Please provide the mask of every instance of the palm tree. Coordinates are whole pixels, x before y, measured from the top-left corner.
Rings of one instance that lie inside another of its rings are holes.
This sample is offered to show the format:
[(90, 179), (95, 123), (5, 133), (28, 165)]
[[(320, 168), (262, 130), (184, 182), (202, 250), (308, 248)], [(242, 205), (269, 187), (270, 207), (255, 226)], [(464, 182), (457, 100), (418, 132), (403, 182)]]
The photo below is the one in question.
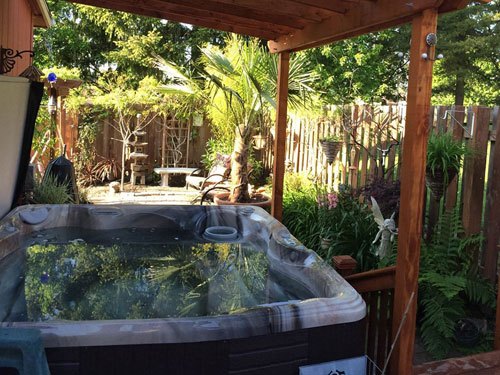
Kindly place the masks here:
[[(275, 106), (274, 98), (277, 88), (277, 57), (266, 52), (256, 39), (247, 40), (237, 36), (231, 36), (223, 50), (213, 46), (202, 48), (201, 64), (203, 69), (197, 68), (204, 80), (203, 84), (171, 64), (161, 61), (156, 65), (173, 80), (173, 84), (165, 86), (165, 90), (178, 93), (185, 93), (189, 99), (202, 97), (209, 103), (208, 110), (209, 114), (230, 124), (234, 130), (234, 143), (231, 161), (231, 188), (229, 200), (233, 202), (245, 203), (251, 201), (248, 186), (248, 160), (253, 131), (264, 126), (266, 116)], [(305, 59), (300, 54), (290, 63), (289, 102), (292, 108), (307, 105), (313, 92), (309, 85), (315, 78), (314, 74), (306, 71)]]

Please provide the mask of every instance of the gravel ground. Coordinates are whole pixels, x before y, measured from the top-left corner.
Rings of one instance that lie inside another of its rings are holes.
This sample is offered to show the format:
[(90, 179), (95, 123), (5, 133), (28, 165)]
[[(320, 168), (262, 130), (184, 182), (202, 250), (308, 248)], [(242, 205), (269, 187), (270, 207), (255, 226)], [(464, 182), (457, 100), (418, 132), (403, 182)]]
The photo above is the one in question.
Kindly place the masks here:
[(117, 193), (111, 192), (109, 186), (90, 187), (85, 190), (88, 201), (94, 204), (140, 204), (163, 205), (190, 205), (192, 200), (198, 196), (199, 192), (193, 189), (186, 190), (184, 187), (172, 187), (148, 186), (140, 185), (132, 186), (129, 184), (125, 184), (124, 191)]

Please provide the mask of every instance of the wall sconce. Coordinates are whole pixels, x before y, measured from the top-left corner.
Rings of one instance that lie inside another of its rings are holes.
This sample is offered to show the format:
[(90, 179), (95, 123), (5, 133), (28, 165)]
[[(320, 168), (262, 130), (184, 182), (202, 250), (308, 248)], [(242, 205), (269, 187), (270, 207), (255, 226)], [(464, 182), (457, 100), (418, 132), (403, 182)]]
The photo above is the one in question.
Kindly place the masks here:
[(428, 33), (426, 37), (427, 51), (426, 53), (422, 53), (421, 57), (425, 60), (434, 61), (439, 60), (444, 58), (443, 54), (439, 54), (434, 58), (431, 57), (431, 48), (435, 46), (437, 43), (437, 37), (435, 33)]
[(50, 84), (49, 93), (48, 107), (48, 111), (51, 116), (55, 115), (57, 111), (57, 91), (55, 87), (54, 86), (57, 80), (56, 74), (54, 73), (49, 73), (47, 79)]

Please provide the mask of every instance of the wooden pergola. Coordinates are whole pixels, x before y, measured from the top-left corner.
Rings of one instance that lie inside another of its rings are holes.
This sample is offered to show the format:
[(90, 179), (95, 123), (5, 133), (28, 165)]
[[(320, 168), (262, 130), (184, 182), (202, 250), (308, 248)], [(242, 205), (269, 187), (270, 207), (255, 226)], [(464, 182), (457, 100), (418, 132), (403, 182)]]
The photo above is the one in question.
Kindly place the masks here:
[[(412, 23), (406, 128), (403, 148), (404, 152), (401, 171), (401, 202), (399, 224), (399, 234), (394, 305), (393, 338), (400, 332), (392, 358), (391, 374), (412, 374), (413, 362), (421, 233), (425, 179), (425, 167), (429, 120), (434, 45), (425, 37), (435, 32), (438, 14), (464, 8), (471, 0), (139, 0), (70, 0), (77, 3), (101, 7), (257, 37), (268, 41), (270, 53), (279, 53), (277, 115), (275, 127), (272, 213), (279, 220), (282, 216), (282, 203), (287, 115), (287, 97), (290, 52), (306, 49), (407, 23)], [(421, 57), (425, 52), (428, 58)], [(486, 4), (490, 0), (481, 0)]]

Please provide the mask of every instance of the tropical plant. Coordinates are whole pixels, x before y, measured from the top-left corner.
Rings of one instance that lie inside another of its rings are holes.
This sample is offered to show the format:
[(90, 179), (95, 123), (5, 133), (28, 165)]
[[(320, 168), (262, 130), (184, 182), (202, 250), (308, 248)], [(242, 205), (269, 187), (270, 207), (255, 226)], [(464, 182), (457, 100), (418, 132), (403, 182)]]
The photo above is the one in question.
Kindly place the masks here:
[[(190, 98), (195, 94), (204, 96), (211, 104), (208, 108), (209, 115), (217, 128), (232, 129), (234, 133), (225, 130), (224, 134), (231, 134), (233, 142), (231, 187), (230, 202), (246, 202), (251, 201), (248, 186), (248, 162), (253, 132), (258, 128), (266, 127), (267, 113), (275, 106), (274, 97), (277, 89), (277, 57), (268, 53), (255, 39), (248, 40), (232, 35), (227, 41), (226, 47), (222, 49), (210, 45), (202, 49), (201, 63), (204, 68), (198, 67), (198, 71), (205, 80), (205, 86), (183, 74), (177, 69), (172, 73), (172, 64), (162, 71), (178, 83), (177, 87), (168, 84), (166, 89), (180, 93), (184, 93)], [(290, 62), (289, 87), (289, 102), (292, 108), (304, 105), (311, 96), (312, 90), (308, 85), (315, 80), (314, 74), (309, 74), (305, 60), (299, 58)], [(161, 69), (163, 64), (156, 65)]]
[[(457, 348), (454, 338), (457, 322), (469, 313), (479, 314), (478, 306), (482, 305), (493, 308), (495, 304), (495, 293), (492, 286), (477, 274), (477, 265), (474, 260), (474, 248), (480, 247), (480, 236), (474, 236), (464, 237), (459, 211), (455, 210), (443, 214), (438, 223), (434, 237), (430, 244), (422, 243), (421, 264), (420, 268), (419, 287), (420, 330), (423, 343), (427, 351), (437, 358), (441, 358), (454, 348)], [(470, 311), (470, 305), (476, 305), (475, 311)]]
[(92, 174), (94, 174), (96, 179), (102, 182), (115, 180), (121, 173), (121, 166), (119, 162), (113, 158), (107, 159), (103, 158), (99, 162), (98, 161), (92, 169)]

